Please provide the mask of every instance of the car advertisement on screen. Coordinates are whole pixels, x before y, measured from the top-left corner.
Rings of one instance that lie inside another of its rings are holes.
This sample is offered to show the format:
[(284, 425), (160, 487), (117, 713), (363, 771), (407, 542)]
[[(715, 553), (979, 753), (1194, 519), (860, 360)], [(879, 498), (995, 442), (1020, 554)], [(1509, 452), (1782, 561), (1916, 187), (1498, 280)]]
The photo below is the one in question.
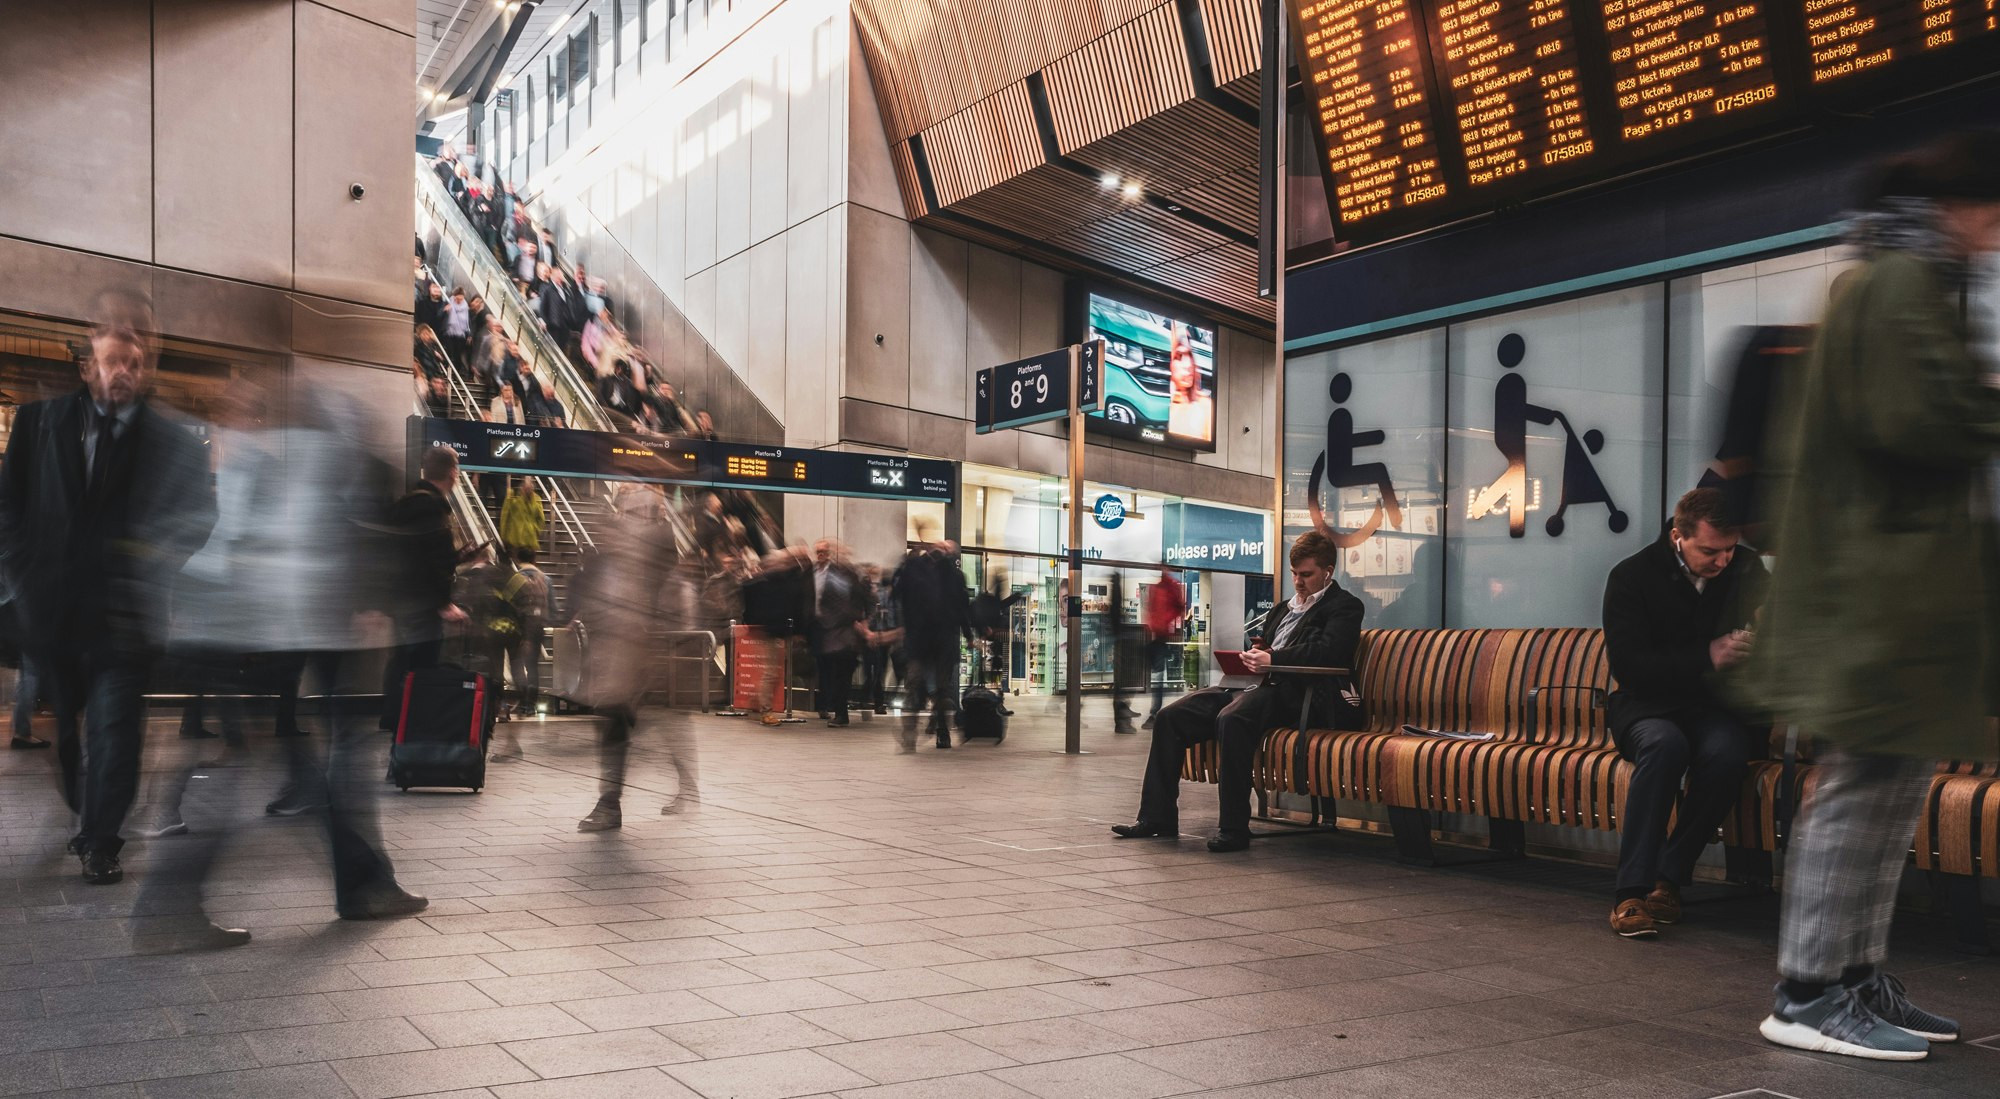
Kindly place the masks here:
[(1083, 296), (1083, 341), (1103, 339), (1106, 347), (1102, 408), (1091, 416), (1090, 429), (1148, 442), (1200, 450), (1214, 450), (1216, 369), (1214, 330), (1091, 290)]

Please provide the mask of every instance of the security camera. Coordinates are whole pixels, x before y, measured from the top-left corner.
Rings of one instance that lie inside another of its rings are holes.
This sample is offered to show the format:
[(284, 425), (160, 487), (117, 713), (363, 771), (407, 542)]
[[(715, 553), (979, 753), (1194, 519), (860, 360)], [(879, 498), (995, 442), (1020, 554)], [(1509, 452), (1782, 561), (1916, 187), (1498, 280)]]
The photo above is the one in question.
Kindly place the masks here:
[(349, 190), (350, 196), (354, 201), (359, 201), (365, 196), (365, 189), (363, 185), (357, 182), (350, 185)]

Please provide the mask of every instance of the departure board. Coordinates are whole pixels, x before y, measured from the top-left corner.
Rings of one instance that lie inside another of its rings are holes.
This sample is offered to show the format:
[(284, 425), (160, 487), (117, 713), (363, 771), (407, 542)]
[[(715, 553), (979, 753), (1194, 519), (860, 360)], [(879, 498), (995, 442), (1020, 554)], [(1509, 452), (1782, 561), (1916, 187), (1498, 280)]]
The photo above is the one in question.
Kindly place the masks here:
[(1810, 81), (1817, 87), (1836, 86), (1883, 70), (1897, 62), (1928, 56), (1939, 58), (1965, 52), (1965, 47), (2000, 35), (2000, 0), (1803, 0), (1807, 41), (1810, 52)]
[(1415, 16), (1415, 0), (1294, 0), (1295, 39), (1310, 106), (1318, 121), (1325, 171), (1331, 180), (1334, 211), (1343, 230), (1394, 220), (1394, 215), (1442, 204), (1450, 193), (1441, 166), (1424, 35)]
[(1445, 97), (1453, 114), (1470, 188), (1483, 188), (1587, 157), (1594, 151), (1594, 139), (1588, 121), (1569, 0), (1442, 0), (1436, 7), (1440, 64)]
[[(1772, 114), (1778, 106), (1777, 70), (1771, 59), (1771, 37), (1761, 0), (1601, 0), (1613, 86), (1618, 108), (1618, 138), (1623, 142), (1656, 142), (1683, 127), (1725, 119), (1731, 124), (1755, 124), (1757, 114)], [(1703, 126), (1698, 129), (1712, 133), (1716, 126)]]
[(1290, 0), (1295, 52), (1305, 79), (1306, 109), (1316, 131), (1337, 240), (1362, 245), (1464, 216), (1661, 165), (1824, 120), (1824, 110), (1866, 109), (2000, 74), (2000, 0)]

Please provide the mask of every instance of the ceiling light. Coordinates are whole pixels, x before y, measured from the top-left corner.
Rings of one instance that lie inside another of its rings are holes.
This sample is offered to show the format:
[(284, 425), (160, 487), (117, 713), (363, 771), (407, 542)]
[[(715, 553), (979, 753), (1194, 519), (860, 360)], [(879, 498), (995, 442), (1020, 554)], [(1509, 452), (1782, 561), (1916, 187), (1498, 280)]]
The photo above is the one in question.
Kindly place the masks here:
[(1106, 173), (1100, 177), (1099, 183), (1102, 188), (1107, 190), (1116, 189), (1121, 182), (1118, 176), (1110, 173)]
[(1132, 183), (1127, 183), (1122, 189), (1122, 196), (1128, 200), (1136, 200), (1140, 198), (1142, 194), (1142, 188), (1137, 182)]
[(434, 98), (434, 94), (432, 90), (426, 87), (419, 86), (418, 90), (421, 96), (425, 101), (429, 101)]
[(553, 39), (561, 33), (569, 21), (569, 16), (565, 15), (562, 19), (558, 20), (556, 24), (552, 26), (546, 36), (547, 39)]

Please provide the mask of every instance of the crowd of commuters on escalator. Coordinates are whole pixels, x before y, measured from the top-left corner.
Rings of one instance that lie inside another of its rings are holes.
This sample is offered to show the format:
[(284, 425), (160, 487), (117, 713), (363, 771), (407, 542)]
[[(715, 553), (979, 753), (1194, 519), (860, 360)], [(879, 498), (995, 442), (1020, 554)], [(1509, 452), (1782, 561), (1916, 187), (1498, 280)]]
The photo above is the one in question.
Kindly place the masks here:
[[(575, 368), (616, 429), (659, 434), (717, 438), (713, 418), (707, 410), (687, 408), (665, 373), (617, 320), (616, 307), (602, 279), (593, 278), (582, 263), (566, 265), (551, 231), (536, 222), (509, 182), (495, 191), (484, 183), (477, 167), (446, 145), (433, 168), (499, 263), (513, 278), (528, 315)], [(550, 379), (529, 377), (529, 363), (518, 342), (505, 339), (500, 325), (477, 296), (461, 298), (462, 289), (449, 293), (428, 278), (420, 255), (416, 322), (434, 329), (427, 346), (440, 346), (471, 380), (516, 390), (520, 412), (532, 426), (567, 426), (569, 417), (563, 412)], [(512, 407), (490, 411), (514, 414)], [(464, 300), (463, 316), (454, 310)]]

